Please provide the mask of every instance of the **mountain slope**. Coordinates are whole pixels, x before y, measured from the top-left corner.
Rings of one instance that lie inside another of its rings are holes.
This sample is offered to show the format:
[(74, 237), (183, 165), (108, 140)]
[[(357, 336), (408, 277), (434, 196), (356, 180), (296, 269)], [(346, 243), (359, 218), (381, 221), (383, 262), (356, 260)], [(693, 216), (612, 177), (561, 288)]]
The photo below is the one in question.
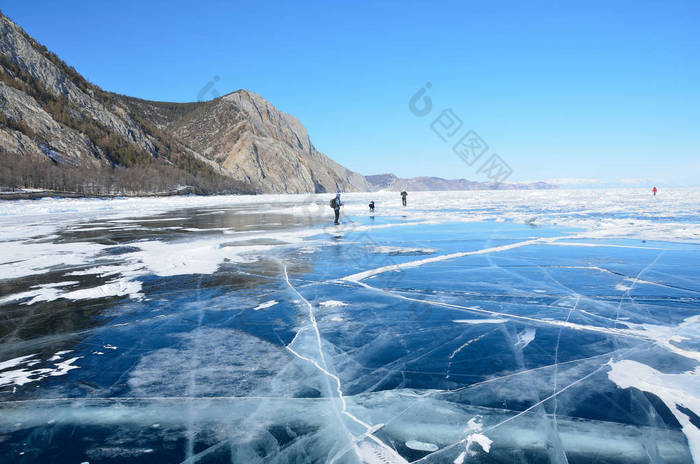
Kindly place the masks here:
[(256, 185), (263, 192), (292, 193), (350, 191), (366, 190), (368, 186), (363, 176), (343, 167), (318, 151), (312, 144), (307, 131), (297, 118), (280, 111), (265, 99), (247, 90), (240, 90), (194, 107), (187, 111), (165, 110), (156, 103), (141, 101), (133, 103), (163, 126), (165, 130), (177, 139), (219, 166), (233, 179)]
[(526, 189), (554, 189), (558, 187), (543, 182), (525, 183), (520, 184), (510, 183), (486, 182), (472, 181), (465, 179), (447, 179), (436, 177), (399, 178), (393, 174), (380, 174), (378, 175), (365, 176), (371, 190), (376, 191), (380, 190), (397, 191), (404, 189), (411, 191), (449, 191), (472, 190), (503, 190)]
[[(367, 190), (367, 184), (363, 176), (344, 168), (316, 150), (312, 145), (305, 127), (294, 117), (281, 112), (260, 96), (242, 90), (208, 102), (178, 103), (152, 102), (106, 92), (89, 82), (0, 13), (0, 185), (19, 185), (18, 175), (36, 169), (32, 177), (37, 185), (45, 187), (60, 178), (62, 188), (70, 188), (81, 182), (109, 190), (113, 184), (133, 190), (148, 191), (172, 189), (182, 184), (193, 185), (203, 192), (314, 192)], [(71, 182), (65, 183), (66, 173), (70, 174)]]

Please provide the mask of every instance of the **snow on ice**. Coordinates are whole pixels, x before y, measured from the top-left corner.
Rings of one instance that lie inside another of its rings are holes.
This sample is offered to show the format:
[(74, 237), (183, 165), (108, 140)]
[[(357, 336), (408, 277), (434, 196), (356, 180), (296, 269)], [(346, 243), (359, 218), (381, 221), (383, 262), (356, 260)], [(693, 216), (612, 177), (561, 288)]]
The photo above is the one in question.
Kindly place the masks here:
[[(622, 190), (412, 192), (410, 205), (402, 208), (397, 192), (345, 193), (340, 227), (331, 226), (328, 194), (9, 201), (0, 203), (0, 310), (4, 319), (0, 331), (0, 456), (22, 457), (27, 462), (279, 462), (558, 462), (700, 462), (700, 190), (667, 190), (654, 199), (646, 191)], [(371, 218), (365, 208), (370, 199), (380, 206)]]

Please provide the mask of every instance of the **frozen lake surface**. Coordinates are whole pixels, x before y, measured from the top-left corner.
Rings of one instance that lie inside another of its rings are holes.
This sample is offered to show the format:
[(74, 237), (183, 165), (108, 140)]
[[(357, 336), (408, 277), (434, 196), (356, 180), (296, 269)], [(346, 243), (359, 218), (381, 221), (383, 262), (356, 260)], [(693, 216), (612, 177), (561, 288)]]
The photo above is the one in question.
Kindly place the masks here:
[[(658, 198), (635, 190), (556, 191), (410, 192), (406, 209), (395, 192), (345, 195), (340, 227), (331, 225), (330, 195), (14, 201), (0, 204), (0, 458), (12, 463), (216, 463), (220, 462), (515, 463), (700, 463), (700, 189), (662, 191)], [(370, 198), (378, 204), (373, 217), (366, 210)]]

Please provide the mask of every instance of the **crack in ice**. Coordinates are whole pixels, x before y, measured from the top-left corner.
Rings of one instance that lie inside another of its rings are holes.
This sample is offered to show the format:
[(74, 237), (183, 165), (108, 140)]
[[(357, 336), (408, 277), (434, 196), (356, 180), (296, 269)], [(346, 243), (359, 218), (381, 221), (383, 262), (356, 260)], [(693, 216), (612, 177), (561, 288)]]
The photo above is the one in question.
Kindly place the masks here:
[[(322, 345), (322, 339), (314, 313), (312, 304), (305, 298), (298, 291), (289, 281), (286, 265), (281, 263), (286, 284), (299, 298), (307, 306), (309, 315), (309, 320), (313, 328), (317, 344), (319, 356), (323, 366), (315, 360), (302, 355), (294, 350), (291, 346), (296, 339), (301, 330), (297, 334), (291, 342), (286, 347), (293, 355), (312, 364), (329, 378), (334, 380), (336, 384), (336, 391), (341, 404), (341, 409), (340, 413), (346, 416), (358, 424), (365, 428), (365, 433), (359, 437), (354, 436), (345, 426), (341, 418), (338, 417), (339, 421), (343, 426), (347, 434), (349, 435), (352, 448), (359, 459), (363, 459), (364, 451), (356, 444), (365, 437), (369, 438), (381, 448), (379, 449), (389, 453), (389, 456), (379, 453), (385, 458), (390, 457), (392, 462), (406, 462), (401, 456), (373, 434), (384, 425), (383, 424), (371, 425), (361, 420), (348, 411), (346, 400), (343, 393), (341, 380), (337, 375), (329, 372)], [(372, 451), (376, 454), (377, 450), (371, 448), (365, 451)], [(330, 461), (333, 462), (337, 459), (337, 455)]]
[(570, 236), (561, 236), (563, 237), (543, 238), (535, 239), (494, 247), (471, 251), (460, 252), (401, 263), (397, 264), (393, 264), (357, 273), (343, 277), (342, 280), (358, 283), (363, 280), (373, 276), (392, 271), (397, 271), (402, 269), (418, 267), (426, 264), (444, 261), (467, 256), (494, 253), (513, 249), (535, 244), (552, 242), (560, 239), (571, 238)]

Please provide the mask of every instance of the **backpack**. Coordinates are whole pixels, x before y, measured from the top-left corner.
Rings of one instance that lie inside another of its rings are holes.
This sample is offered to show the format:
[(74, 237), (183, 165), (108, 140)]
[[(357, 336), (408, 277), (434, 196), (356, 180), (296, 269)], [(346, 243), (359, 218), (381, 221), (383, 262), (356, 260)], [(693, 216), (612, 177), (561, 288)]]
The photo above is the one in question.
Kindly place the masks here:
[(330, 200), (330, 207), (335, 209), (337, 206), (337, 200), (338, 199), (334, 198)]

